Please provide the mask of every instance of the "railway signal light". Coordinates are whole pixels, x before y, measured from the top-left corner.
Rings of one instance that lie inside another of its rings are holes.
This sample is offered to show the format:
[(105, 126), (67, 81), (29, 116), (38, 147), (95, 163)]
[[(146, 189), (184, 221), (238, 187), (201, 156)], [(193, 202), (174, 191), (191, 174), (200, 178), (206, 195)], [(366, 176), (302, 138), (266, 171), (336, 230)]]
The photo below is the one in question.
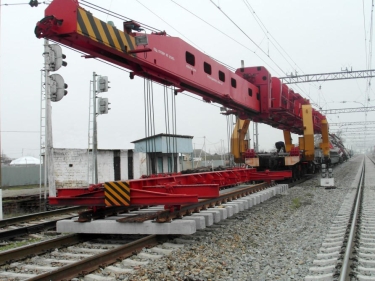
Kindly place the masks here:
[(67, 62), (63, 61), (66, 57), (67, 56), (62, 53), (62, 49), (59, 45), (55, 44), (50, 44), (52, 45), (49, 45), (50, 50), (48, 54), (49, 58), (49, 70), (52, 71), (56, 71), (62, 67), (60, 66), (67, 66)]
[(108, 98), (103, 98), (99, 97), (98, 100), (98, 104), (99, 114), (108, 114), (108, 110), (111, 108), (108, 108), (108, 106), (110, 103), (108, 102)]
[(59, 74), (51, 74), (53, 75), (49, 76), (50, 80), (49, 87), (50, 85), (50, 93), (51, 101), (56, 102), (60, 101), (68, 92), (67, 93), (66, 89), (68, 86), (68, 85), (64, 83), (64, 81), (63, 77)]
[(39, 3), (38, 2), (37, 0), (30, 0), (29, 5), (32, 7), (37, 7)]
[(108, 92), (108, 89), (111, 88), (107, 85), (109, 84), (108, 77), (106, 76), (100, 76), (97, 81), (97, 92), (100, 93), (104, 92)]

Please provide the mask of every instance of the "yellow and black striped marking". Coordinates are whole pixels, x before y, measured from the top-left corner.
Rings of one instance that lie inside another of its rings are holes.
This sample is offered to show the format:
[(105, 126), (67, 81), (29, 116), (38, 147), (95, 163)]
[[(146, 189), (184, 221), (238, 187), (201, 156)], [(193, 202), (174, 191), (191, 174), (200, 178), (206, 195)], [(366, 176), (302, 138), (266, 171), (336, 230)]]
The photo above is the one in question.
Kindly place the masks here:
[(131, 50), (135, 50), (135, 41), (134, 37), (117, 29), (117, 28), (106, 23), (96, 18), (90, 13), (79, 7), (77, 18), (77, 32), (82, 35), (88, 37), (97, 42), (102, 43), (109, 47), (116, 49), (125, 53)]
[(130, 186), (128, 181), (114, 181), (112, 182), (105, 182), (104, 186), (105, 202), (106, 206), (129, 206), (130, 204)]

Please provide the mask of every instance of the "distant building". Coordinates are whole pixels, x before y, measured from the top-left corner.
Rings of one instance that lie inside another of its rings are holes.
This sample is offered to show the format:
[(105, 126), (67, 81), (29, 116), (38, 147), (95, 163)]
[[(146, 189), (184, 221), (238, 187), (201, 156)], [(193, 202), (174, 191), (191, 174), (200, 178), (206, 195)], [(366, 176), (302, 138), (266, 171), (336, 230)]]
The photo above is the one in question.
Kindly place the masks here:
[(160, 134), (153, 136), (131, 142), (135, 144), (134, 153), (146, 153), (146, 158), (147, 174), (152, 174), (180, 172), (182, 168), (180, 157), (183, 153), (190, 154), (193, 152), (192, 143), (193, 136), (165, 134)]
[(10, 164), (11, 165), (40, 165), (40, 159), (34, 157), (28, 156), (24, 156), (26, 157), (21, 157), (11, 161)]

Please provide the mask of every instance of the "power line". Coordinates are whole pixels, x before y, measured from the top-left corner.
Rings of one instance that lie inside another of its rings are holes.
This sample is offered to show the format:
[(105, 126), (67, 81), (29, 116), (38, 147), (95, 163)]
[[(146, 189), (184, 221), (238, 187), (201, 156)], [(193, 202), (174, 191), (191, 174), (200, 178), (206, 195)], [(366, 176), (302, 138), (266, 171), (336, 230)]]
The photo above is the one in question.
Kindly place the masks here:
[[(170, 0), (174, 3), (189, 13), (203, 22), (230, 39), (246, 49), (253, 53), (266, 64), (271, 69), (275, 71), (276, 72), (272, 67), (273, 66), (268, 65), (269, 64), (262, 59), (256, 52), (232, 37), (216, 27), (200, 17), (194, 13), (173, 0)], [(235, 69), (234, 67), (228, 67), (230, 68)], [(217, 59), (212, 58), (215, 60)], [(219, 60), (218, 62), (220, 62)]]
[(245, 35), (255, 46), (271, 60), (277, 67), (278, 68), (280, 69), (282, 73), (285, 73), (283, 69), (269, 56), (270, 55), (266, 53), (251, 37), (247, 35), (247, 33), (242, 30), (228, 15), (218, 6), (211, 0), (210, 1), (214, 6), (218, 8), (220, 12), (224, 14), (228, 19), (229, 20)]
[[(160, 17), (150, 9), (140, 2), (141, 1), (136, 0), (137, 2), (153, 14), (165, 23), (174, 30), (185, 38), (189, 41), (194, 45), (198, 47), (199, 49), (203, 50), (202, 48), (201, 48), (191, 40), (185, 36), (177, 30), (171, 25), (163, 19)], [(206, 53), (204, 51), (202, 52)]]
[[(13, 3), (9, 4), (7, 3), (3, 3), (5, 4), (0, 4), (0, 6), (7, 6), (22, 5), (30, 5), (30, 3)], [(45, 4), (47, 5), (51, 3), (49, 2), (43, 1), (45, 2), (38, 2), (38, 4)]]
[[(81, 5), (86, 6), (90, 8), (98, 11), (107, 15), (109, 15), (115, 18), (117, 18), (123, 21), (124, 20), (128, 20), (126, 21), (134, 20), (132, 19), (127, 17), (109, 10), (94, 4), (84, 0), (81, 0)], [(141, 22), (137, 21), (138, 23), (142, 25), (142, 27), (151, 31), (157, 32), (161, 32), (161, 30), (155, 28)]]
[(363, 8), (363, 20), (364, 28), (365, 44), (365, 58), (366, 66), (368, 65), (367, 48), (367, 34), (366, 27), (365, 10), (365, 5), (364, 0), (362, 0)]
[[(292, 68), (293, 68), (293, 66), (273, 42), (273, 41), (269, 39), (268, 35), (272, 38), (281, 49), (288, 57), (300, 71), (304, 74), (303, 70), (302, 70), (286, 51), (281, 45), (273, 36), (268, 30), (260, 18), (247, 0), (243, 0), (243, 1), (253, 17), (256, 21), (267, 38), (279, 53)], [(299, 86), (295, 86), (298, 88), (307, 96), (313, 101), (310, 95), (305, 92), (307, 91), (303, 89)], [(321, 87), (315, 86), (317, 89), (321, 90)], [(323, 95), (323, 99), (325, 100), (325, 98)]]
[(1, 131), (1, 133), (41, 133), (38, 131)]
[[(265, 26), (248, 1), (249, 0), (243, 0), (243, 1), (245, 5), (248, 9), (255, 20), (258, 24), (261, 29), (267, 38), (268, 39), (270, 39), (269, 36), (274, 40), (289, 58), (295, 65), (298, 68), (302, 71), (294, 61), (285, 50), (272, 35)], [(273, 42), (270, 40), (271, 43), (276, 49), (279, 53), (291, 67), (293, 67), (292, 65)]]
[[(283, 69), (265, 52), (259, 45), (255, 43), (255, 41), (248, 36), (230, 17), (218, 6), (211, 0), (210, 1), (211, 3), (220, 10), (220, 12), (224, 14), (242, 33), (261, 51), (263, 53), (275, 64), (277, 68), (281, 70), (282, 73), (285, 73)], [(313, 100), (310, 95), (305, 92), (302, 88), (297, 85), (295, 86), (301, 90), (301, 92), (305, 93), (306, 97), (307, 95), (312, 102)], [(277, 72), (276, 70), (275, 72)]]

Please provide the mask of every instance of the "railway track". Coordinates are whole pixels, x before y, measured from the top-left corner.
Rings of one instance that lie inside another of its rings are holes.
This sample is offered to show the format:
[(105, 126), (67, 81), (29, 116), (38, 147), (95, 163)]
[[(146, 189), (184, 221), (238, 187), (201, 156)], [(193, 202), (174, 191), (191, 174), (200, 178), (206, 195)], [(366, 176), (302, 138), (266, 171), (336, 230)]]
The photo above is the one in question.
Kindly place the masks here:
[[(114, 235), (110, 236), (77, 234), (71, 234), (0, 253), (0, 280), (53, 280), (68, 279), (85, 275), (95, 279), (101, 277), (105, 280), (116, 280), (115, 276), (132, 272), (135, 268), (147, 264), (151, 260), (170, 254), (177, 248), (183, 247), (183, 244), (179, 244), (168, 242), (173, 236), (151, 235), (142, 237)], [(220, 198), (214, 200), (203, 200), (200, 205), (190, 206), (174, 212), (167, 212), (158, 218), (164, 221), (177, 218), (183, 211), (187, 214), (212, 207), (219, 204), (237, 200), (257, 192), (264, 192), (268, 187), (264, 184), (257, 184), (247, 188), (240, 187), (224, 190)], [(1, 226), (9, 226), (15, 223), (24, 223), (32, 217), (42, 219), (55, 212), (47, 212), (30, 216), (26, 216), (10, 219), (6, 222), (1, 222)], [(308, 176), (292, 183), (291, 185), (296, 185), (312, 177)], [(90, 273), (96, 270), (100, 270), (100, 274)]]
[(352, 281), (357, 280), (375, 280), (375, 190), (374, 186), (375, 178), (375, 162), (369, 158), (365, 156), (356, 178), (348, 192), (341, 207), (331, 225), (328, 233), (316, 258), (313, 262), (314, 266), (310, 268), (310, 274), (305, 277), (305, 281), (320, 280), (336, 280), (343, 281), (348, 280)]
[[(162, 243), (175, 236), (151, 235), (140, 238), (131, 236), (113, 236), (109, 237), (97, 235), (70, 234), (46, 241), (0, 253), (0, 280), (8, 280), (12, 278), (16, 280), (54, 280), (67, 279), (88, 274), (110, 263), (112, 265), (105, 267), (105, 271), (113, 275), (131, 272), (133, 268), (147, 263), (147, 259), (155, 259), (165, 255), (171, 254), (173, 250), (184, 245), (171, 243)], [(247, 196), (257, 192), (264, 194), (268, 186), (264, 183), (249, 186), (245, 188), (240, 186), (233, 189), (224, 190), (222, 195), (214, 200), (203, 200), (198, 205), (186, 206), (180, 210), (159, 214), (159, 219), (166, 221), (177, 218), (183, 214), (189, 214), (215, 206), (219, 204), (242, 199)], [(131, 260), (126, 260), (128, 256), (133, 256)], [(139, 253), (145, 247), (150, 248)], [(246, 206), (243, 199), (241, 205)], [(260, 203), (257, 198), (255, 204)], [(130, 242), (129, 237), (133, 237)]]
[(68, 208), (63, 208), (45, 212), (32, 214), (6, 219), (0, 221), (0, 241), (7, 241), (14, 238), (23, 239), (24, 236), (41, 232), (51, 230), (56, 228), (56, 221), (63, 219), (68, 219), (77, 216), (78, 212), (84, 209), (81, 207), (70, 207)]
[[(160, 243), (167, 238), (160, 236), (150, 235), (145, 237), (137, 236), (126, 236), (128, 237), (115, 236), (109, 237), (107, 236), (72, 234), (36, 244), (7, 251), (0, 254), (0, 280), (56, 280), (69, 279), (86, 274), (99, 268), (106, 264), (114, 264), (106, 270), (117, 273), (125, 273), (133, 271), (130, 267), (141, 263), (125, 261), (127, 257), (131, 256), (140, 251), (145, 247), (150, 247)], [(128, 268), (123, 265), (129, 264)]]

